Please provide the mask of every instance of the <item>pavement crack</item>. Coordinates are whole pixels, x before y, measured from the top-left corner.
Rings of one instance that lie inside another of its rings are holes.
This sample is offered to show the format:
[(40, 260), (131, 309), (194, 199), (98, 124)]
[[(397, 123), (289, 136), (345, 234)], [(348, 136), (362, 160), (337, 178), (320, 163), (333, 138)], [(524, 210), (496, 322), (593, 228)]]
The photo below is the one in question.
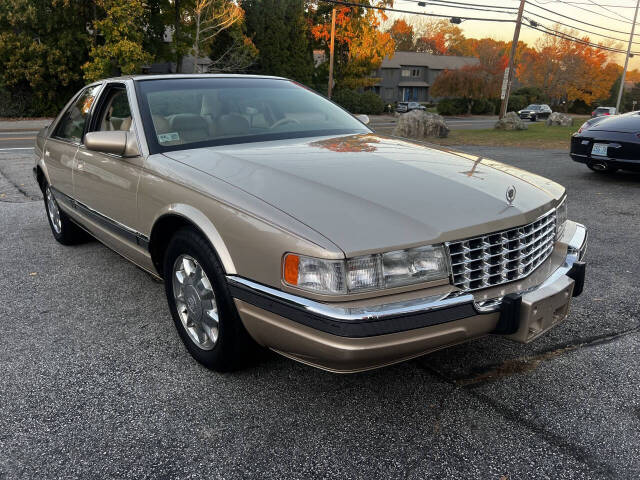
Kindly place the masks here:
[(529, 430), (549, 444), (554, 446), (564, 453), (574, 458), (590, 468), (602, 478), (617, 478), (617, 473), (613, 466), (604, 461), (598, 460), (593, 454), (577, 444), (568, 441), (560, 435), (548, 430), (543, 426), (535, 422), (535, 420), (524, 417), (522, 413), (496, 401), (488, 396), (479, 392), (471, 390), (466, 390), (470, 395), (491, 408), (507, 420), (523, 426)]
[(640, 332), (640, 325), (617, 333), (600, 335), (557, 346), (529, 357), (509, 359), (498, 365), (491, 365), (478, 369), (469, 375), (453, 376), (443, 372), (429, 364), (419, 364), (424, 368), (441, 378), (455, 385), (462, 386), (473, 386), (513, 375), (525, 373), (535, 370), (541, 363), (579, 349), (589, 348), (613, 342), (623, 337)]

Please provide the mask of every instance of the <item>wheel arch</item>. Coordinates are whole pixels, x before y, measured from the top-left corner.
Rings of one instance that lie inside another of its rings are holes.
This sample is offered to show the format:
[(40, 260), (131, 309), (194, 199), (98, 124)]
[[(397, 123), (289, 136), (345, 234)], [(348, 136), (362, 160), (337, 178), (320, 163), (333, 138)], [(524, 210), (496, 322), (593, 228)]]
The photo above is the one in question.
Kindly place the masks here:
[(44, 194), (44, 189), (45, 183), (50, 184), (49, 180), (44, 163), (41, 159), (36, 164), (34, 168), (37, 182), (41, 190)]
[(149, 251), (154, 267), (161, 277), (163, 273), (162, 263), (166, 249), (174, 233), (181, 228), (190, 227), (202, 234), (209, 242), (216, 254), (226, 274), (235, 274), (236, 270), (233, 260), (220, 234), (208, 217), (195, 208), (188, 205), (172, 205), (158, 216), (153, 224), (149, 238)]

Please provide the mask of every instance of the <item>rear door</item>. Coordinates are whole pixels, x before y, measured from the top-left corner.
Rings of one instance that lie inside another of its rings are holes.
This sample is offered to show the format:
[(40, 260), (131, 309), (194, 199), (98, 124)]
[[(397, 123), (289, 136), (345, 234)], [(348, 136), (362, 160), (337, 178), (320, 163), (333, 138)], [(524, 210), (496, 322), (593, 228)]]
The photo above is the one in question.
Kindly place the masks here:
[[(128, 158), (113, 154), (93, 151), (79, 144), (73, 178), (75, 199), (79, 202), (83, 214), (96, 223), (107, 237), (108, 244), (115, 240), (136, 244), (138, 240), (134, 227), (137, 223), (137, 188), (144, 160), (142, 156)], [(135, 129), (129, 93), (125, 83), (111, 82), (104, 87), (96, 106), (88, 131), (127, 131), (136, 136), (140, 134)]]
[[(101, 84), (88, 86), (80, 92), (61, 115), (45, 145), (44, 154), (44, 160), (51, 186), (56, 190), (69, 197), (73, 197), (73, 186), (72, 175), (77, 151), (87, 125), (88, 120), (101, 86)], [(64, 205), (64, 198), (59, 198)]]

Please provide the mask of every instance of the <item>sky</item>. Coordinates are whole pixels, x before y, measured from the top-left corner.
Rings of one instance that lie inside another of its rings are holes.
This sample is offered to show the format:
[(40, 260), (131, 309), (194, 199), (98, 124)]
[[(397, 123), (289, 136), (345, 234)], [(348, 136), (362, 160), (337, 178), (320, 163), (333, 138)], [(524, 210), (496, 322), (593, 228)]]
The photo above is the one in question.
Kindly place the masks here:
[[(637, 0), (527, 0), (524, 17), (535, 20), (542, 25), (550, 27), (557, 21), (564, 23), (577, 29), (581, 28), (619, 39), (618, 45), (626, 50)], [(465, 9), (458, 5), (454, 8), (434, 4), (439, 3), (485, 5), (489, 8), (504, 7), (519, 7), (520, 0), (438, 0), (434, 2), (426, 1), (427, 7), (418, 6), (417, 0), (395, 0), (394, 8), (420, 12), (440, 14), (450, 16), (463, 16), (489, 18), (515, 19), (516, 15)], [(513, 39), (514, 23), (503, 23), (466, 20), (459, 25), (467, 37), (481, 38), (486, 37), (508, 41)], [(528, 27), (523, 27), (519, 39), (532, 45), (543, 34)], [(588, 36), (592, 42), (610, 41), (592, 33), (580, 32), (579, 37)], [(640, 52), (640, 25), (637, 25), (633, 40), (639, 43), (631, 49)], [(630, 60), (630, 69), (640, 68), (640, 53)], [(616, 60), (621, 66), (624, 62), (624, 55), (616, 55)], [(607, 28), (618, 32), (606, 31), (599, 27)]]

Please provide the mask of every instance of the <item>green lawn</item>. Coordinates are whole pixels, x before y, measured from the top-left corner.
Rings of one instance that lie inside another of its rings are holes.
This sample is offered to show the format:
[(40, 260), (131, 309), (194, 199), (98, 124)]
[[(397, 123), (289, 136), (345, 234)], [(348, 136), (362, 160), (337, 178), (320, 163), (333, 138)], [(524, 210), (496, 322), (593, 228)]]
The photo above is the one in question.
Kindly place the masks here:
[(475, 130), (452, 130), (447, 138), (441, 139), (431, 137), (428, 141), (443, 145), (469, 145), (492, 146), (519, 146), (527, 148), (548, 149), (569, 149), (570, 141), (570, 136), (578, 130), (584, 119), (580, 118), (574, 118), (574, 126), (569, 127), (551, 126), (547, 127), (543, 121), (527, 124), (528, 129), (521, 131), (507, 131), (491, 129)]

